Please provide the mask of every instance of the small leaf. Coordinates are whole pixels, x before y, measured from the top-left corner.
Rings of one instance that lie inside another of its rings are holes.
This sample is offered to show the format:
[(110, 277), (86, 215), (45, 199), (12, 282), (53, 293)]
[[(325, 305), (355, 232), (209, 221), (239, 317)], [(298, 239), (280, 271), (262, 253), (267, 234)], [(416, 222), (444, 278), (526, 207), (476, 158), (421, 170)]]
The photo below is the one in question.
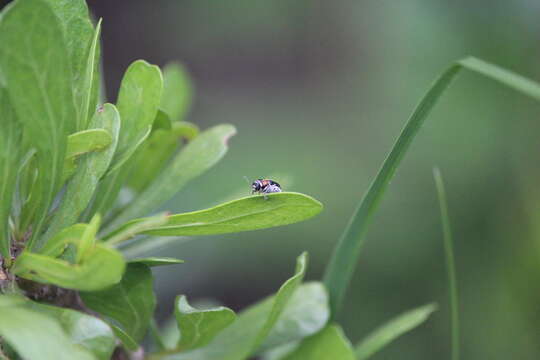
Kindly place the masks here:
[(428, 318), (430, 314), (436, 310), (436, 306), (433, 304), (430, 304), (405, 312), (377, 329), (357, 345), (355, 351), (357, 360), (365, 360), (397, 338), (421, 324)]
[(111, 161), (117, 145), (120, 126), (120, 121), (119, 114), (114, 105), (110, 104), (105, 104), (102, 109), (96, 112), (90, 123), (90, 126), (101, 127), (112, 135), (112, 142), (107, 149), (97, 152), (87, 154), (80, 160), (77, 172), (68, 184), (62, 202), (57, 210), (53, 213), (51, 221), (47, 231), (39, 240), (39, 245), (45, 244), (49, 238), (62, 229), (71, 225), (77, 221), (82, 213), (89, 204), (97, 188), (101, 178), (105, 173)]
[(284, 360), (326, 360), (330, 359), (349, 360), (355, 360), (354, 352), (349, 341), (345, 336), (341, 328), (337, 324), (332, 324), (313, 336), (303, 340), (299, 347), (292, 353), (285, 357)]
[(236, 315), (231, 309), (224, 307), (220, 307), (204, 310), (199, 310), (190, 306), (185, 296), (177, 296), (175, 303), (175, 315), (180, 333), (180, 339), (177, 345), (177, 350), (185, 350), (197, 348), (205, 345), (211, 341), (217, 334), (232, 323), (236, 319)]
[(152, 267), (168, 265), (174, 265), (184, 263), (184, 260), (166, 257), (150, 257), (146, 258), (137, 258), (129, 260), (128, 263), (141, 263), (149, 267)]
[(39, 249), (38, 253), (52, 257), (57, 257), (61, 255), (66, 248), (68, 244), (73, 243), (73, 244), (77, 243), (82, 236), (89, 224), (78, 223), (80, 224), (75, 224), (62, 230), (46, 242), (45, 246)]
[(122, 80), (117, 103), (118, 110), (122, 119), (118, 147), (109, 174), (119, 169), (133, 154), (148, 136), (157, 113), (161, 97), (163, 86), (163, 81), (161, 72), (158, 66), (148, 64), (146, 61), (138, 60), (131, 64), (128, 68)]
[(56, 318), (63, 329), (70, 338), (73, 343), (81, 346), (93, 354), (99, 360), (110, 360), (112, 354), (115, 347), (115, 337), (109, 325), (97, 318), (74, 310), (27, 301), (25, 304), (28, 308), (33, 309), (41, 313), (50, 315), (51, 317)]
[(178, 63), (169, 63), (163, 68), (164, 86), (163, 95), (161, 101), (161, 106), (170, 116), (173, 121), (183, 120), (191, 105), (193, 93), (193, 87), (188, 74), (184, 67)]
[(94, 292), (82, 292), (81, 296), (86, 306), (102, 315), (107, 319), (117, 325), (117, 329), (112, 329), (117, 333), (124, 333), (121, 338), (125, 346), (134, 351), (134, 346), (143, 339), (148, 327), (156, 305), (156, 300), (153, 289), (152, 273), (148, 266), (140, 263), (133, 263), (128, 265), (123, 278), (119, 283), (105, 290)]
[(233, 135), (236, 131), (232, 125), (219, 125), (203, 132), (187, 145), (183, 149), (149, 186), (134, 200), (132, 204), (117, 217), (107, 231), (114, 229), (117, 226), (138, 216), (146, 215), (157, 208), (164, 202), (168, 200), (182, 188), (191, 180), (199, 176), (218, 162), (224, 155), (227, 149), (227, 139)]
[(29, 309), (22, 305), (22, 301), (14, 301), (10, 300), (11, 296), (0, 295), (0, 336), (15, 349), (20, 356), (25, 359), (56, 360), (95, 360), (96, 358), (90, 353), (84, 349), (74, 344), (61, 327), (57, 320), (47, 315), (34, 310)]
[(74, 158), (86, 153), (101, 150), (110, 145), (112, 141), (112, 137), (108, 131), (104, 129), (88, 129), (90, 130), (85, 130), (69, 135), (68, 138), (66, 152), (66, 159)]
[(86, 252), (86, 256), (79, 264), (72, 264), (68, 261), (26, 251), (17, 257), (13, 269), (13, 273), (19, 276), (27, 279), (44, 283), (50, 283), (65, 288), (86, 291), (96, 291), (110, 286), (119, 282), (122, 276), (124, 270), (125, 264), (123, 257), (115, 250), (100, 244), (96, 244), (93, 248)]
[[(169, 216), (167, 222), (163, 225), (150, 230), (141, 232), (147, 234), (165, 236), (185, 236), (222, 234), (261, 229), (285, 225), (305, 220), (318, 214), (322, 209), (322, 204), (309, 196), (297, 193), (277, 193), (268, 195), (266, 200), (261, 196), (252, 196), (236, 200), (203, 210)], [(131, 221), (114, 232), (116, 234), (124, 229), (145, 221), (146, 218)]]

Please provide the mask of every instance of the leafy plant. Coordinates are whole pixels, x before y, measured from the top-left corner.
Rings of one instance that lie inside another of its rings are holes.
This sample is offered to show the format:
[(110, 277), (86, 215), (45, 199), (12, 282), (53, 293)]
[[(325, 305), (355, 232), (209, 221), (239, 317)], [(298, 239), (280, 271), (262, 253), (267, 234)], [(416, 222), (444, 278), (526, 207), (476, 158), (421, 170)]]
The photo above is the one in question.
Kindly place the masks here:
[[(366, 359), (398, 336), (422, 323), (436, 308), (429, 304), (397, 317), (353, 347), (335, 320), (359, 254), (369, 224), (392, 176), (428, 113), (459, 70), (465, 68), (483, 74), (540, 100), (540, 86), (529, 80), (471, 57), (452, 65), (433, 86), (413, 114), (347, 228), (328, 267), (324, 281), (303, 283), (309, 256), (304, 253), (298, 257), (295, 273), (272, 295), (236, 314), (228, 308), (196, 309), (189, 304), (187, 296), (178, 296), (175, 306), (176, 333), (166, 337), (152, 319), (156, 305), (151, 267), (182, 263), (179, 259), (143, 257), (141, 251), (161, 244), (160, 237), (212, 235), (262, 229), (299, 222), (315, 216), (323, 209), (320, 202), (304, 194), (288, 192), (240, 198), (208, 209), (179, 214), (154, 214), (158, 208), (197, 177), (205, 173), (226, 154), (230, 137), (237, 131), (227, 123), (202, 131), (185, 120), (193, 94), (190, 79), (180, 64), (170, 64), (162, 69), (139, 59), (129, 66), (123, 78), (116, 104), (105, 103), (99, 63), (101, 19), (93, 26), (84, 0), (19, 0), (4, 9), (0, 18), (0, 108), (2, 112), (2, 135), (0, 139), (0, 339), (0, 359), (20, 359), (162, 359), (240, 360), (256, 356), (266, 359)], [(155, 352), (141, 346), (149, 331)], [(443, 209), (446, 244), (450, 244), (448, 223)], [(128, 201), (118, 199), (121, 190), (130, 194)]]

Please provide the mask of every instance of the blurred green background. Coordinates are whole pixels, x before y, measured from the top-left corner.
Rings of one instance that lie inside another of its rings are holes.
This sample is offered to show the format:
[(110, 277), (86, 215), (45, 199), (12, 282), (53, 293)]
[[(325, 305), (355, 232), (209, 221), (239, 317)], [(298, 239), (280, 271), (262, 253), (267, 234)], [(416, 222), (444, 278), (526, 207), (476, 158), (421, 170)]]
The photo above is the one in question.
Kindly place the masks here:
[[(540, 2), (536, 0), (496, 1), (405, 0), (335, 1), (280, 0), (264, 1), (155, 0), (89, 1), (95, 16), (103, 18), (103, 55), (109, 100), (114, 100), (123, 72), (132, 61), (141, 58), (160, 65), (175, 60), (185, 63), (196, 85), (195, 102), (188, 119), (203, 128), (227, 121), (239, 129), (224, 160), (165, 206), (174, 211), (197, 210), (250, 190), (242, 176), (252, 178), (272, 176), (288, 190), (308, 193), (324, 203), (325, 212), (310, 221), (281, 228), (193, 240), (160, 250), (158, 254), (185, 258), (186, 264), (156, 270), (160, 320), (164, 321), (172, 309), (175, 294), (186, 294), (192, 299), (214, 299), (237, 310), (275, 291), (293, 270), (295, 257), (305, 249), (312, 255), (308, 279), (320, 279), (334, 244), (416, 103), (441, 71), (453, 61), (469, 54), (540, 80)], [(432, 359), (450, 356), (449, 313), (440, 221), (431, 168), (439, 165), (445, 177), (455, 238), (462, 328), (463, 359), (537, 359), (540, 355), (540, 231), (539, 104), (474, 74), (462, 73), (429, 118), (392, 183), (373, 224), (348, 296), (346, 306), (339, 320), (354, 343), (379, 324), (405, 310), (435, 300), (441, 309), (425, 324), (376, 355), (374, 359)]]

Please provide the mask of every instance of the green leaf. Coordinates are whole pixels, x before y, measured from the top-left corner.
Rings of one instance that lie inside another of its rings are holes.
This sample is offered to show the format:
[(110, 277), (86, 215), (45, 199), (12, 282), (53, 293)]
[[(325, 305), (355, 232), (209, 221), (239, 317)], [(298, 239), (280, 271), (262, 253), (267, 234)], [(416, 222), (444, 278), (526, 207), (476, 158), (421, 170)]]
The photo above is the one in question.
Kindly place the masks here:
[(117, 145), (120, 125), (120, 120), (118, 112), (113, 104), (105, 104), (102, 108), (95, 113), (89, 125), (97, 127), (103, 127), (108, 133), (112, 135), (112, 143), (104, 150), (97, 152), (89, 153), (80, 159), (77, 172), (68, 184), (62, 202), (53, 215), (50, 225), (45, 235), (39, 240), (39, 244), (45, 244), (47, 240), (61, 229), (69, 226), (76, 222), (83, 211), (89, 204), (98, 186), (100, 180), (105, 173), (111, 161)]
[[(158, 354), (153, 358), (172, 360), (233, 360), (244, 359), (257, 352), (265, 349), (266, 341), (274, 346), (283, 345), (282, 341), (288, 342), (308, 336), (319, 330), (324, 326), (329, 314), (326, 306), (326, 317), (320, 315), (321, 306), (318, 302), (312, 309), (309, 296), (321, 291), (324, 295), (324, 288), (319, 284), (311, 284), (298, 287), (305, 273), (307, 256), (304, 252), (298, 259), (295, 275), (285, 282), (276, 294), (252, 306), (240, 313), (236, 321), (219, 333), (208, 345), (194, 350), (172, 354), (167, 352)], [(285, 333), (289, 334), (291, 338), (282, 338)], [(315, 297), (321, 299), (320, 294)], [(285, 330), (286, 326), (290, 327)]]
[(213, 166), (223, 157), (227, 150), (227, 141), (236, 131), (232, 125), (218, 125), (203, 132), (187, 145), (184, 148), (146, 189), (134, 200), (132, 204), (117, 217), (107, 231), (111, 230), (125, 222), (130, 220), (138, 216), (146, 215), (158, 207), (164, 202), (168, 200), (181, 189), (191, 180), (197, 177)]
[(126, 162), (149, 135), (159, 107), (163, 86), (163, 81), (161, 72), (159, 67), (149, 64), (141, 59), (131, 64), (128, 68), (123, 78), (119, 92), (117, 106), (122, 120), (118, 147), (109, 174), (117, 170)]
[(341, 328), (337, 324), (329, 325), (320, 332), (304, 340), (294, 352), (284, 358), (284, 360), (325, 360), (330, 359), (351, 360), (355, 360), (354, 352), (349, 341), (345, 336)]
[(46, 0), (60, 21), (63, 31), (69, 54), (69, 58), (72, 70), (72, 79), (73, 95), (78, 112), (76, 129), (81, 130), (86, 129), (86, 125), (96, 108), (100, 77), (99, 74), (99, 40), (101, 20), (99, 21), (95, 30), (90, 20), (88, 9), (85, 0)]
[(85, 349), (75, 344), (66, 334), (57, 320), (45, 314), (26, 308), (21, 300), (11, 300), (12, 296), (0, 295), (0, 336), (11, 345), (22, 358), (27, 359), (54, 360), (95, 360), (96, 358), (89, 352)]
[[(319, 213), (322, 209), (322, 204), (309, 196), (297, 193), (283, 193), (269, 194), (266, 200), (261, 196), (251, 196), (225, 203), (209, 209), (169, 216), (165, 224), (150, 230), (141, 231), (146, 234), (165, 236), (198, 235), (208, 235), (239, 232), (285, 225), (305, 220)], [(111, 236), (128, 227), (132, 227), (147, 220), (143, 219), (132, 220), (114, 232)]]
[(115, 250), (101, 244), (97, 244), (85, 253), (86, 257), (80, 263), (72, 264), (68, 261), (26, 251), (17, 257), (13, 269), (13, 273), (19, 276), (27, 279), (44, 283), (50, 283), (65, 288), (86, 291), (97, 291), (119, 282), (122, 276), (125, 265), (122, 255)]
[(445, 190), (442, 176), (438, 168), (434, 168), (434, 176), (440, 208), (441, 214), (443, 233), (445, 256), (449, 289), (449, 301), (451, 309), (451, 322), (452, 360), (458, 360), (460, 355), (459, 324), (458, 294), (457, 285), (455, 265), (453, 245), (452, 235)]
[(540, 84), (509, 71), (475, 58), (470, 57), (456, 62), (443, 72), (424, 96), (413, 112), (380, 169), (350, 220), (348, 225), (338, 243), (325, 272), (324, 282), (329, 290), (333, 317), (338, 313), (355, 268), (371, 222), (381, 200), (388, 186), (403, 158), (427, 116), (456, 75), (463, 68), (473, 71), (492, 79), (535, 99), (540, 100)]
[(355, 351), (357, 360), (363, 360), (367, 359), (375, 353), (405, 333), (415, 328), (424, 322), (428, 318), (430, 314), (436, 310), (436, 305), (432, 304), (429, 304), (406, 312), (391, 320), (374, 331), (357, 345), (356, 346)]
[(8, 223), (13, 196), (16, 187), (17, 171), (23, 152), (21, 146), (22, 130), (20, 125), (17, 121), (16, 116), (8, 97), (6, 90), (0, 87), (0, 108), (2, 112), (2, 136), (0, 136), (0, 255), (5, 259), (10, 259), (10, 235)]
[(319, 331), (327, 324), (330, 314), (328, 303), (328, 296), (326, 290), (322, 284), (318, 282), (310, 282), (300, 286), (289, 302), (280, 318), (271, 331), (258, 351), (265, 351), (279, 346), (288, 343), (300, 340)]
[(74, 310), (41, 304), (29, 301), (24, 305), (41, 313), (49, 315), (57, 320), (65, 332), (70, 338), (72, 343), (81, 346), (90, 352), (99, 360), (109, 360), (115, 348), (115, 337), (113, 332), (109, 326), (103, 321), (95, 317)]
[(193, 93), (193, 88), (190, 77), (184, 67), (178, 63), (169, 63), (163, 68), (164, 86), (163, 95), (161, 101), (161, 106), (170, 116), (173, 121), (183, 120), (191, 105)]
[(28, 245), (32, 249), (34, 237), (39, 233), (56, 192), (60, 189), (67, 135), (75, 131), (77, 117), (73, 99), (71, 81), (72, 77), (71, 68), (62, 28), (57, 17), (44, 0), (26, 0), (15, 2), (3, 15), (0, 24), (0, 68), (5, 78), (9, 95), (18, 119), (23, 123), (26, 134), (37, 150), (38, 181), (35, 186), (39, 203), (31, 205), (37, 209), (32, 214), (37, 217), (33, 222), (33, 236)]
[(111, 135), (106, 129), (88, 129), (90, 130), (85, 130), (72, 134), (68, 136), (66, 152), (66, 159), (75, 158), (83, 154), (104, 149), (111, 144), (113, 140)]
[(128, 263), (141, 263), (149, 267), (152, 267), (168, 265), (172, 265), (184, 263), (184, 260), (166, 257), (149, 257), (145, 258), (137, 258), (129, 260)]
[(146, 332), (156, 304), (156, 300), (153, 290), (153, 283), (151, 270), (146, 265), (139, 263), (133, 263), (128, 265), (121, 282), (105, 290), (94, 292), (82, 292), (81, 296), (86, 306), (102, 315), (107, 319), (117, 325), (116, 333), (120, 332), (126, 334), (121, 339), (128, 348), (134, 350), (134, 345), (142, 340)]
[(136, 169), (144, 168), (146, 171), (137, 171), (131, 174), (128, 182), (128, 186), (135, 191), (140, 192), (147, 188), (150, 183), (159, 175), (180, 147), (180, 143), (181, 137), (191, 141), (198, 133), (198, 129), (195, 125), (185, 122), (175, 122), (169, 130), (160, 128), (154, 131), (137, 152), (134, 167)]
[(180, 351), (201, 347), (207, 344), (221, 331), (235, 321), (236, 315), (231, 309), (224, 307), (220, 307), (204, 310), (199, 310), (190, 306), (185, 296), (177, 296), (175, 303), (175, 315), (180, 334), (180, 339), (176, 347)]
[[(33, 253), (28, 250), (23, 251), (17, 258), (12, 268), (14, 274), (27, 279), (43, 283), (51, 283), (66, 288), (87, 291), (100, 290), (117, 283), (121, 280), (125, 267), (125, 261), (119, 252), (105, 245), (95, 242), (95, 234), (99, 225), (99, 216), (96, 216), (90, 224), (78, 224), (65, 229), (51, 239), (49, 243), (41, 249), (41, 254)], [(76, 246), (77, 252), (72, 256), (64, 255), (64, 259), (54, 258), (61, 255), (69, 244)], [(75, 263), (70, 262), (75, 259)]]
[(59, 257), (64, 251), (70, 243), (76, 244), (82, 236), (89, 224), (78, 223), (63, 229), (47, 241), (43, 247), (39, 249), (38, 253), (49, 256), (54, 257)]
[(166, 224), (168, 219), (169, 215), (165, 214), (160, 214), (155, 216), (154, 216), (143, 219), (143, 221), (133, 222), (128, 224), (115, 233), (105, 237), (102, 239), (110, 245), (114, 245), (130, 239), (140, 233), (146, 230)]

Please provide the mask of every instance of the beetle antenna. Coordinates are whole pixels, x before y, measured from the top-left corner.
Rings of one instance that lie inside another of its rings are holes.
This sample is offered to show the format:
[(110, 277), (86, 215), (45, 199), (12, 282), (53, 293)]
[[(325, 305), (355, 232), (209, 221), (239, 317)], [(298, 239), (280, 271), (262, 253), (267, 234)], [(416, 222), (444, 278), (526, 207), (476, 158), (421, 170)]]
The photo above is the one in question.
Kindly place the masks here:
[(249, 185), (250, 185), (250, 181), (248, 177), (247, 176), (243, 176), (243, 177), (246, 181), (248, 184)]

